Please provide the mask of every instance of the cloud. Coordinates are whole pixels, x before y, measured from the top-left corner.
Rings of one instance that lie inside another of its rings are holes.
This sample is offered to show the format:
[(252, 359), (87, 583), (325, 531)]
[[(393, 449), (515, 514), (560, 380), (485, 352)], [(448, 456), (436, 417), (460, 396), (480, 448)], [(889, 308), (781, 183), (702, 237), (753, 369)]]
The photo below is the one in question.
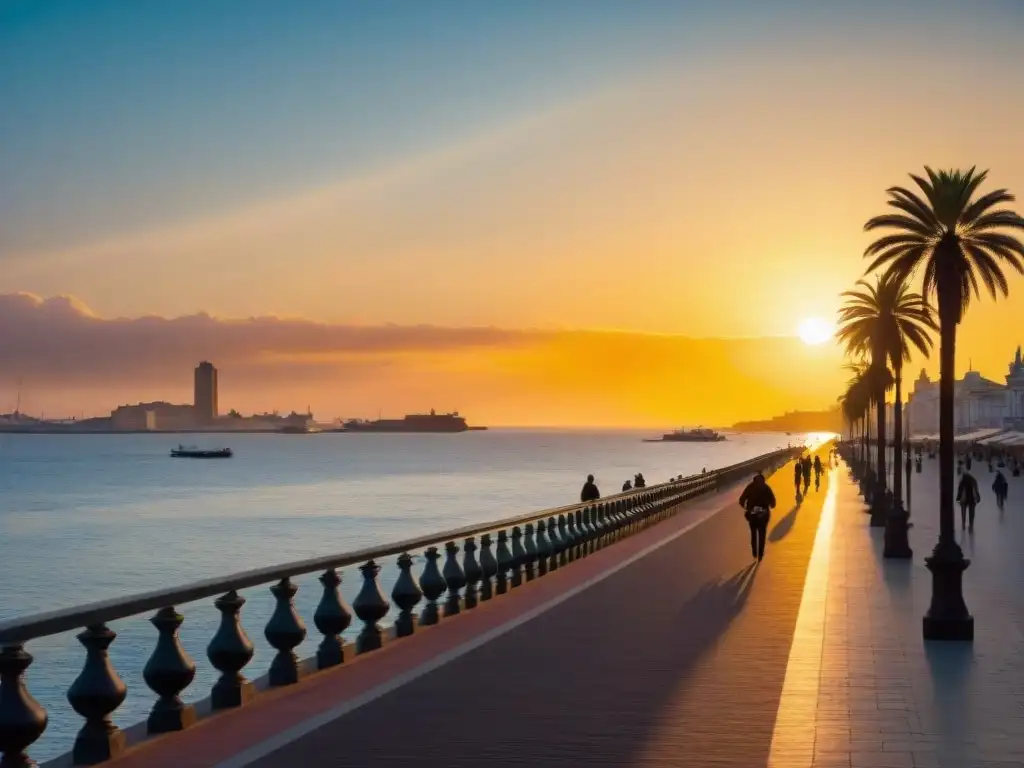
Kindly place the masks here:
[(0, 358), (3, 362), (0, 411), (10, 407), (16, 381), (22, 381), (22, 407), (30, 413), (100, 414), (122, 403), (159, 399), (190, 402), (193, 367), (202, 359), (212, 360), (221, 371), (221, 404), (250, 411), (311, 406), (318, 415), (374, 415), (381, 408), (392, 414), (435, 406), (471, 412), (476, 420), (496, 424), (624, 424), (721, 423), (770, 415), (785, 409), (821, 406), (834, 398), (839, 359), (788, 338), (742, 339), (694, 339), (681, 336), (603, 331), (533, 330), (472, 327), (331, 324), (277, 317), (219, 318), (206, 313), (180, 317), (103, 318), (73, 297), (42, 298), (26, 293), (0, 294)]
[(136, 381), (155, 380), (204, 359), (216, 360), (221, 365), (239, 365), (249, 370), (341, 364), (354, 358), (411, 353), (431, 353), (478, 347), (506, 347), (527, 341), (533, 334), (527, 331), (510, 331), (493, 328), (441, 328), (427, 325), (411, 326), (384, 325), (378, 326), (335, 325), (268, 316), (239, 319), (220, 319), (205, 313), (173, 318), (155, 316), (111, 319), (99, 318), (84, 302), (69, 296), (43, 298), (27, 293), (0, 294), (0, 357), (6, 370), (45, 382), (72, 377), (79, 382), (106, 382), (119, 377)]

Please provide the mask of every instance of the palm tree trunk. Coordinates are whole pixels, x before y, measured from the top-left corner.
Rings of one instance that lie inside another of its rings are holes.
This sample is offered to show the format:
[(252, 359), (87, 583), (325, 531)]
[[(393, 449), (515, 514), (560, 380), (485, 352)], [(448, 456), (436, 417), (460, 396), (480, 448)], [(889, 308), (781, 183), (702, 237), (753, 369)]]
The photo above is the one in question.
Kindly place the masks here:
[(955, 542), (954, 513), (954, 420), (955, 416), (954, 401), (956, 326), (956, 322), (950, 317), (940, 317), (940, 344), (939, 441), (940, 495), (940, 545)]
[(923, 619), (923, 636), (925, 640), (972, 640), (974, 635), (974, 622), (964, 601), (962, 585), (963, 573), (970, 563), (955, 540), (954, 525), (954, 409), (955, 347), (961, 285), (956, 274), (951, 278), (940, 271), (938, 289), (940, 329), (940, 528), (939, 540), (931, 556), (926, 559), (926, 565), (932, 574), (932, 594), (930, 606)]
[(877, 479), (880, 489), (884, 489), (886, 478), (886, 429), (885, 396), (884, 388), (880, 388), (876, 402), (876, 440), (877, 448), (876, 465)]
[(894, 368), (895, 388), (894, 421), (893, 438), (894, 436), (893, 483), (894, 502), (898, 507), (902, 501), (902, 452), (903, 426), (902, 421), (901, 364), (897, 364)]

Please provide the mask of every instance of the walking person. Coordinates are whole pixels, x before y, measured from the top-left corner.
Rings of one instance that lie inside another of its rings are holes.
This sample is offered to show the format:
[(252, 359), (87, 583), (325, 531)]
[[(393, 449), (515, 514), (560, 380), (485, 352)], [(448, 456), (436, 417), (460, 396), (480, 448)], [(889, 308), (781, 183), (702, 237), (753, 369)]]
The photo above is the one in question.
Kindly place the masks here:
[(977, 481), (970, 472), (966, 471), (962, 475), (957, 492), (957, 500), (961, 510), (962, 528), (973, 531), (976, 507), (981, 499)]
[(744, 514), (750, 529), (750, 538), (752, 557), (758, 561), (763, 560), (768, 525), (771, 511), (776, 505), (776, 500), (773, 492), (766, 482), (762, 473), (758, 472), (744, 490), (739, 499), (740, 506), (744, 508)]
[(599, 500), (601, 496), (598, 488), (594, 480), (594, 476), (592, 474), (587, 476), (587, 480), (581, 490), (580, 499), (583, 503)]
[(823, 470), (823, 466), (819, 455), (815, 455), (813, 465), (815, 480), (815, 485), (817, 491), (820, 486), (820, 480)]
[(1001, 471), (997, 471), (992, 487), (996, 500), (998, 508), (1001, 513), (1004, 509), (1005, 501), (1008, 494), (1008, 482)]
[(809, 489), (811, 476), (812, 466), (810, 456), (805, 456), (802, 460), (802, 471), (804, 490), (805, 496)]
[(801, 460), (797, 460), (794, 465), (794, 477), (796, 498), (798, 501), (802, 498), (801, 491), (801, 486), (803, 475), (803, 466)]

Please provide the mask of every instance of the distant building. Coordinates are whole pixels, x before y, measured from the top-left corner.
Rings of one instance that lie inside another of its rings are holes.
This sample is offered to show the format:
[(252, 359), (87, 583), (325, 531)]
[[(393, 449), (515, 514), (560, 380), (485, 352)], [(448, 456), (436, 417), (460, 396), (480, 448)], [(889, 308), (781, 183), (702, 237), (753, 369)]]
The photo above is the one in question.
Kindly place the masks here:
[(195, 368), (194, 377), (194, 407), (197, 420), (201, 424), (211, 424), (218, 418), (218, 371), (210, 362), (203, 361)]
[[(987, 428), (1005, 428), (1024, 429), (1024, 363), (1019, 346), (1014, 361), (1010, 363), (1005, 385), (985, 378), (979, 372), (970, 370), (959, 380), (954, 383), (954, 430), (959, 434)], [(939, 434), (939, 383), (929, 379), (926, 373), (922, 370), (907, 401), (906, 410), (910, 433), (918, 435)]]
[(192, 405), (179, 405), (162, 402), (152, 402), (132, 405), (123, 405), (111, 412), (110, 428), (120, 431), (176, 431), (193, 429), (196, 425), (196, 412)]

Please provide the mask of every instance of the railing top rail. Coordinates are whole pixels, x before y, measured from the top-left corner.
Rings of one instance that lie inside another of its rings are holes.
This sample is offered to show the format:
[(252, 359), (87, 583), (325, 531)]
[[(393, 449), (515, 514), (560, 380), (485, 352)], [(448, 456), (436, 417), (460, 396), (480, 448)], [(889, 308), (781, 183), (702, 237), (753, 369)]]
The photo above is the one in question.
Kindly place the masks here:
[(194, 601), (314, 572), (348, 567), (406, 552), (418, 550), (443, 541), (466, 537), (536, 521), (590, 507), (598, 503), (627, 499), (669, 487), (682, 488), (797, 450), (793, 448), (784, 448), (726, 467), (674, 481), (670, 481), (605, 497), (596, 502), (578, 503), (450, 530), (334, 555), (329, 555), (238, 572), (225, 576), (197, 581), (183, 586), (154, 590), (123, 597), (89, 603), (78, 607), (54, 610), (0, 622), (0, 646), (15, 644), (84, 627), (106, 623), (171, 606), (183, 605)]

